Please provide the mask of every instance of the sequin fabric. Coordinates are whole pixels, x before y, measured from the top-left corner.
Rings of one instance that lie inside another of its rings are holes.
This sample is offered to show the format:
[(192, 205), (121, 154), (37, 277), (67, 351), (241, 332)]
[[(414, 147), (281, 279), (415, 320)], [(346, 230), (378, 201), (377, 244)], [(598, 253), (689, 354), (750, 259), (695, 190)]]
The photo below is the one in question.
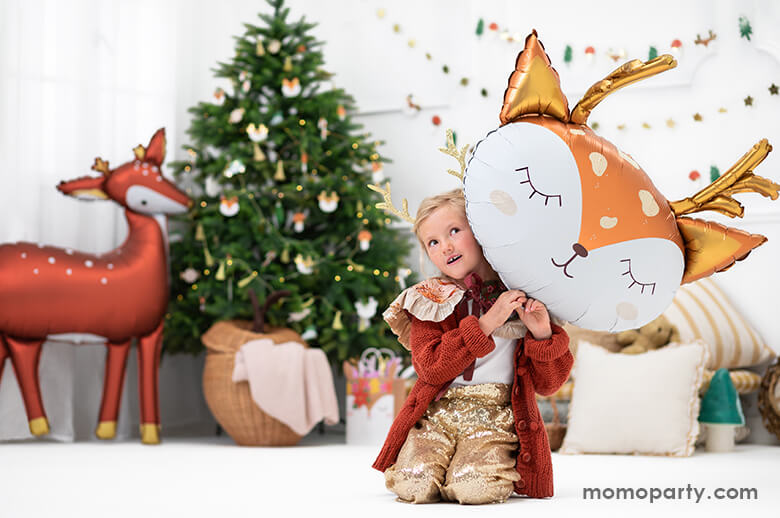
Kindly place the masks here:
[(510, 402), (511, 386), (506, 384), (481, 384), (449, 388), (440, 400), (432, 402), (424, 415), (411, 429), (394, 465), (385, 471), (386, 487), (397, 495), (401, 501), (416, 503), (428, 503), (442, 500), (470, 504), (496, 503), (505, 501), (513, 492), (513, 483), (521, 478), (515, 468), (518, 443), (514, 430), (514, 420)]

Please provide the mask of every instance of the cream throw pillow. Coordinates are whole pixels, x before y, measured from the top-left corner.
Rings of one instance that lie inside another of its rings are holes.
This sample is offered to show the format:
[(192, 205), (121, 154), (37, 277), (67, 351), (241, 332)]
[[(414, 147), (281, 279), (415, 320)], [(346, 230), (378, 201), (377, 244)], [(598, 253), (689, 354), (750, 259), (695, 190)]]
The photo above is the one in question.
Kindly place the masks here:
[(753, 366), (775, 356), (773, 352), (754, 329), (745, 321), (715, 282), (708, 277), (692, 283), (681, 286), (674, 298), (672, 304), (663, 314), (678, 328), (682, 343), (701, 338), (709, 348), (710, 358), (707, 368), (714, 371), (721, 367), (734, 368)]
[(568, 429), (560, 452), (569, 454), (584, 453), (628, 453), (680, 456), (690, 456), (698, 433), (699, 391), (707, 358), (707, 350), (704, 344), (698, 341), (687, 344), (675, 344), (639, 355), (628, 355), (613, 353), (587, 342), (580, 342), (574, 367), (575, 382), (569, 408)]

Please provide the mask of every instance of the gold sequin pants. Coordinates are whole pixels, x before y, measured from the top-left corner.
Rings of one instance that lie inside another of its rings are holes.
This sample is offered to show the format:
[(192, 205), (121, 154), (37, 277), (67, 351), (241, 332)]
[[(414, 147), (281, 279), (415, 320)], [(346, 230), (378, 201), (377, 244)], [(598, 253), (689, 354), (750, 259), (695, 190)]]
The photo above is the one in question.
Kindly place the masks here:
[(511, 404), (511, 386), (506, 384), (480, 384), (449, 388), (441, 399), (430, 404), (425, 414), (411, 429), (394, 465), (385, 471), (386, 487), (397, 495), (401, 501), (417, 503), (437, 502), (441, 499), (466, 504), (477, 504), (503, 502), (513, 493), (513, 482), (520, 480), (520, 476), (515, 469), (518, 441), (514, 431), (514, 422)]

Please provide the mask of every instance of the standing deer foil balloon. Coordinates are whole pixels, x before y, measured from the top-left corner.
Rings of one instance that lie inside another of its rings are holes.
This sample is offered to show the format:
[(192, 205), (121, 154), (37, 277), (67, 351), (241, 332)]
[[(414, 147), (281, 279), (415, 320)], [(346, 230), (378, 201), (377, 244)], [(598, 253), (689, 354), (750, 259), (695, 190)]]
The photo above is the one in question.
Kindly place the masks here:
[(110, 199), (124, 207), (129, 230), (126, 241), (114, 251), (98, 255), (24, 242), (0, 245), (0, 376), (6, 357), (10, 357), (22, 392), (31, 433), (37, 436), (49, 433), (49, 424), (43, 407), (38, 376), (38, 365), (43, 342), (50, 336), (65, 333), (89, 333), (103, 338), (108, 347), (102, 401), (96, 435), (102, 439), (114, 438), (127, 357), (132, 338), (138, 338), (138, 359), (141, 424), (140, 428), (142, 443), (159, 444), (158, 369), (162, 343), (163, 324), (168, 298), (167, 225), (165, 214), (184, 213), (191, 203), (190, 198), (162, 176), (161, 167), (165, 153), (165, 132), (161, 129), (155, 133), (147, 147), (139, 146), (134, 149), (135, 159), (111, 170), (107, 162), (97, 158), (92, 169), (102, 173), (101, 177), (83, 177), (58, 184), (58, 188), (62, 193), (83, 199)]
[(665, 55), (644, 63), (638, 60), (627, 62), (591, 88), (570, 112), (557, 75), (535, 32), (528, 36), (511, 75), (500, 115), (501, 126), (478, 143), (466, 166), (465, 148), (459, 152), (451, 142), (445, 152), (460, 159), (461, 173), (449, 171), (463, 180), (469, 223), (488, 260), (508, 288), (521, 289), (546, 304), (553, 315), (587, 329), (616, 331), (639, 327), (662, 313), (670, 304), (679, 285), (725, 270), (767, 239), (715, 223), (684, 216), (698, 211), (715, 210), (732, 217), (743, 215), (743, 207), (730, 196), (740, 192), (757, 192), (776, 200), (780, 186), (751, 172), (772, 149), (765, 139), (759, 142), (720, 178), (690, 198), (668, 202), (635, 160), (585, 125), (591, 110), (609, 94), (624, 86), (677, 66), (673, 57)]

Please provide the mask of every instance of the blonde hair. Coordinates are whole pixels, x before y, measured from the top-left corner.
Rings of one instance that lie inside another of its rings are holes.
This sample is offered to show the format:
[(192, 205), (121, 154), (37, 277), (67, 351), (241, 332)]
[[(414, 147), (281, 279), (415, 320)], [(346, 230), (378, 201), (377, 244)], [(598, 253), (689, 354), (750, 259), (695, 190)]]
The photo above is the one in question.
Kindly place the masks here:
[[(456, 189), (425, 198), (421, 203), (418, 209), (413, 229), (420, 245), (420, 270), (424, 277), (426, 275), (425, 262), (424, 258), (427, 257), (427, 248), (420, 235), (420, 228), (423, 222), (434, 212), (438, 209), (444, 206), (449, 206), (461, 212), (466, 215), (465, 198), (461, 187)], [(447, 276), (440, 272), (439, 276), (447, 278)]]

